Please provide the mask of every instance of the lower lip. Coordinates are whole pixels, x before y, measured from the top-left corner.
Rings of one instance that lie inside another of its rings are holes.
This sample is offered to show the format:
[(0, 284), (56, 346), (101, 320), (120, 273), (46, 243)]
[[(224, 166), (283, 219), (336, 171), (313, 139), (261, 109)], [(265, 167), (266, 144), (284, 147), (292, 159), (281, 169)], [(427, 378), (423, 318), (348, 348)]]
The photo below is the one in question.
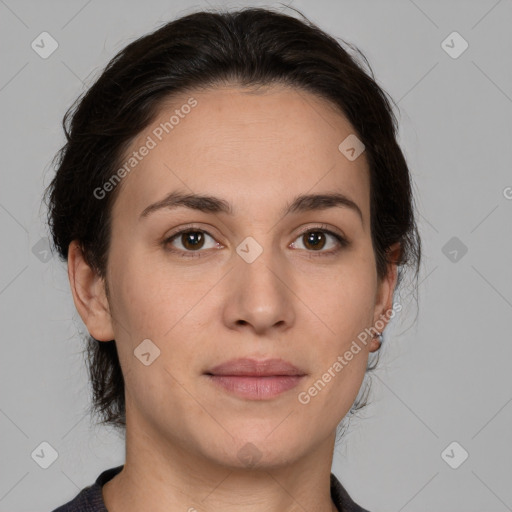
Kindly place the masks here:
[(263, 400), (272, 398), (297, 386), (304, 376), (292, 375), (294, 376), (262, 376), (254, 377), (250, 376), (206, 375), (210, 380), (224, 389), (229, 392), (244, 398), (258, 400)]

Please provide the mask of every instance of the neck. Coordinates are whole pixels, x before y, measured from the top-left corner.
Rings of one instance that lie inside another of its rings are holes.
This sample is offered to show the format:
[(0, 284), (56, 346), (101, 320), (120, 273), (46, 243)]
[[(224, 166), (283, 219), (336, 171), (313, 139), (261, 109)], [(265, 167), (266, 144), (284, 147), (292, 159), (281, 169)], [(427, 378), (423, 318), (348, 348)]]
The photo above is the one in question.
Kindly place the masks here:
[(264, 457), (253, 467), (219, 462), (200, 453), (178, 439), (163, 439), (147, 425), (130, 424), (127, 416), (126, 460), (123, 470), (103, 486), (103, 498), (109, 512), (133, 512), (141, 510), (151, 510), (155, 512), (174, 510), (210, 512), (221, 510), (225, 512), (259, 512), (263, 510), (267, 512), (331, 512), (336, 511), (330, 492), (330, 477), (335, 437), (334, 433), (317, 446), (313, 446), (307, 454), (297, 459), (265, 462)]

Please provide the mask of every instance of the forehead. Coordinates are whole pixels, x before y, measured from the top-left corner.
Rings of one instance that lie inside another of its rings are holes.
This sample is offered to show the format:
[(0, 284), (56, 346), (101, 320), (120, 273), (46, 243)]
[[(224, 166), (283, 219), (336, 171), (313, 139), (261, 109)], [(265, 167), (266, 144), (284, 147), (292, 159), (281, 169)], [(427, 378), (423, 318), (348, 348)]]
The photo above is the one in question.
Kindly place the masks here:
[(227, 86), (181, 94), (163, 103), (152, 123), (135, 138), (125, 155), (122, 165), (130, 159), (137, 159), (121, 181), (121, 190), (113, 209), (125, 216), (136, 218), (147, 205), (162, 198), (176, 188), (198, 193), (224, 197), (232, 203), (235, 215), (260, 206), (278, 211), (288, 199), (299, 194), (337, 191), (345, 194), (358, 203), (366, 220), (369, 204), (369, 178), (365, 154), (352, 161), (339, 151), (340, 143), (355, 132), (348, 120), (328, 102), (307, 92), (280, 85), (273, 85), (255, 89)]

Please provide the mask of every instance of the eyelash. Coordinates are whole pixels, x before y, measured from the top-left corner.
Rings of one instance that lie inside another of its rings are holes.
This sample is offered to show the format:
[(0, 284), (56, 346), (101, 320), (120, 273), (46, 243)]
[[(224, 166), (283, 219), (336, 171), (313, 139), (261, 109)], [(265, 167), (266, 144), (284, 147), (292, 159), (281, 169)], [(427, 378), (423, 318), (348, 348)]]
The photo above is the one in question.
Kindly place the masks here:
[[(347, 247), (349, 243), (344, 237), (323, 226), (309, 228), (298, 234), (297, 238), (298, 238), (308, 233), (315, 232), (321, 232), (329, 235), (335, 238), (339, 245), (338, 248), (327, 251), (306, 251), (312, 253), (317, 253), (312, 255), (313, 257), (334, 256), (343, 248)], [(181, 257), (186, 258), (200, 258), (203, 251), (200, 250), (196, 251), (184, 251), (170, 247), (170, 245), (173, 240), (183, 234), (193, 232), (200, 232), (209, 236), (214, 239), (212, 235), (206, 231), (198, 228), (189, 227), (177, 232), (164, 240), (163, 243), (167, 251), (177, 254)]]

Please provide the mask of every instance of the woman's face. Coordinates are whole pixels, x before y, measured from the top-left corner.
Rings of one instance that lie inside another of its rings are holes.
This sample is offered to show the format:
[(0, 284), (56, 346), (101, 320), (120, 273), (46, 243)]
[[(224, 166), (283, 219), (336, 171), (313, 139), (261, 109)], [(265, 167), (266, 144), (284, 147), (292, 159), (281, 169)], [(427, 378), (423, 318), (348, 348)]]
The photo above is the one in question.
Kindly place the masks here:
[[(366, 156), (339, 144), (354, 133), (349, 122), (324, 101), (308, 93), (279, 86), (267, 87), (256, 93), (233, 86), (183, 95), (160, 110), (158, 118), (133, 142), (124, 162), (136, 157), (127, 166), (112, 213), (112, 235), (107, 274), (112, 318), (82, 315), (92, 335), (102, 340), (115, 338), (125, 380), (128, 422), (142, 430), (163, 449), (175, 445), (213, 461), (237, 467), (257, 458), (260, 464), (276, 464), (306, 455), (322, 443), (333, 441), (337, 425), (349, 410), (363, 381), (369, 352), (378, 349), (377, 340), (358, 341), (358, 336), (390, 309), (396, 274), (378, 282), (370, 232), (370, 183)], [(238, 358), (283, 359), (302, 371), (302, 378), (225, 378), (227, 389), (206, 374), (217, 365)], [(188, 200), (174, 207), (148, 208), (171, 194), (208, 196), (211, 201)], [(341, 194), (354, 204), (310, 199), (296, 203), (298, 196)], [(345, 356), (355, 341), (360, 349), (349, 361)], [(193, 231), (165, 242), (182, 229)], [(345, 246), (323, 228), (346, 239)]]

